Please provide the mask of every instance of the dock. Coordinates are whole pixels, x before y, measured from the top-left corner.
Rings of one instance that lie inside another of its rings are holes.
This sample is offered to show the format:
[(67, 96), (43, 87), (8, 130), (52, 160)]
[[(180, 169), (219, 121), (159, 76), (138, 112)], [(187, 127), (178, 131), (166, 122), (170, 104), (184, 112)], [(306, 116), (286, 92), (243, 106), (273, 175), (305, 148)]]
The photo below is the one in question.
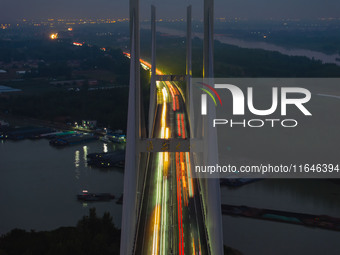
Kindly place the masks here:
[(41, 138), (39, 137), (43, 134), (50, 133), (54, 131), (52, 128), (42, 127), (33, 127), (27, 126), (29, 127), (23, 127), (10, 129), (6, 130), (6, 132), (5, 134), (7, 139), (16, 140), (30, 139), (34, 139)]
[(337, 218), (325, 215), (317, 215), (301, 213), (283, 211), (267, 209), (263, 209), (245, 206), (240, 206), (224, 204), (222, 206), (222, 214), (226, 215), (237, 216), (256, 219), (273, 221), (294, 224), (320, 228), (336, 231), (340, 231), (340, 218)]

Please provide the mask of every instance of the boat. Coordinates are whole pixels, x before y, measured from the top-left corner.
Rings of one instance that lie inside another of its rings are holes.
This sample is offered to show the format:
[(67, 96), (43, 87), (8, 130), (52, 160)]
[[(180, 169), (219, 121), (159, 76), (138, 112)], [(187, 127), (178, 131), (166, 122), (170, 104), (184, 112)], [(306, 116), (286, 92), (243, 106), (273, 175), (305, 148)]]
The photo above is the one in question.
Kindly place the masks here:
[(114, 131), (107, 131), (107, 132), (105, 136), (104, 135), (105, 139), (109, 139), (111, 142), (118, 143), (126, 143), (126, 135), (124, 135), (122, 130), (116, 130)]
[(90, 134), (82, 134), (80, 135), (75, 135), (68, 137), (57, 138), (55, 139), (50, 140), (50, 145), (58, 146), (62, 146), (73, 145), (88, 142), (98, 139), (96, 137)]
[(111, 138), (111, 141), (115, 143), (126, 143), (126, 136), (122, 134), (113, 134)]
[(96, 201), (107, 201), (111, 200), (115, 198), (115, 196), (109, 193), (90, 193), (86, 190), (83, 190), (82, 193), (77, 195), (77, 199), (81, 201), (89, 201), (87, 202)]

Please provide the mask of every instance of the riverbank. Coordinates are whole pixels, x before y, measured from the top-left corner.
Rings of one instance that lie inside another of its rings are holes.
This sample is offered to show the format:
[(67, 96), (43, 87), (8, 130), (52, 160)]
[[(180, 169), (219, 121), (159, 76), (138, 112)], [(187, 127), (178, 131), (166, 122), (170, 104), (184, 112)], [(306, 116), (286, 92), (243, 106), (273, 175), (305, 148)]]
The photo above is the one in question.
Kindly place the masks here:
[(83, 216), (81, 220), (79, 220), (75, 227), (60, 227), (57, 229), (49, 231), (37, 231), (32, 230), (29, 232), (19, 229), (15, 229), (0, 238), (0, 255), (45, 254), (57, 254), (90, 255), (96, 254), (107, 255), (112, 255), (119, 254), (120, 240), (120, 230), (113, 224), (112, 217), (109, 213), (104, 213), (102, 217), (98, 217), (94, 208), (91, 208), (88, 216)]
[[(57, 229), (49, 231), (37, 231), (31, 230), (30, 232), (20, 229), (15, 229), (4, 235), (0, 236), (0, 255), (4, 255), (41, 254), (62, 254), (85, 255), (92, 255), (96, 254), (107, 255), (120, 255), (120, 239), (121, 231), (114, 224), (110, 213), (105, 212), (101, 218), (97, 216), (95, 208), (91, 208), (88, 215), (79, 220), (75, 227), (60, 227)], [(224, 255), (242, 255), (242, 253), (237, 250), (227, 246), (224, 246)]]

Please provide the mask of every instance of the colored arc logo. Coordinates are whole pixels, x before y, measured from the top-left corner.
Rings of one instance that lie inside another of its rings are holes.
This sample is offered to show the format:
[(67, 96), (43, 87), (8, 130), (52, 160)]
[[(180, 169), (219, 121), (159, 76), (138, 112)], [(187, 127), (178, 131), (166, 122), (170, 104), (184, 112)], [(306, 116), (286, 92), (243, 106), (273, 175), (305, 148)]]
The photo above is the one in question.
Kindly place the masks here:
[[(212, 93), (208, 90), (209, 89), (214, 93), (218, 99), (222, 107), (222, 102), (220, 97), (216, 90), (211, 86), (202, 82), (200, 82), (204, 87), (200, 87), (200, 89), (208, 94), (213, 100), (215, 104), (216, 107), (217, 105), (217, 103), (215, 98)], [(206, 88), (204, 88), (205, 86)], [(206, 89), (207, 87), (208, 89)]]

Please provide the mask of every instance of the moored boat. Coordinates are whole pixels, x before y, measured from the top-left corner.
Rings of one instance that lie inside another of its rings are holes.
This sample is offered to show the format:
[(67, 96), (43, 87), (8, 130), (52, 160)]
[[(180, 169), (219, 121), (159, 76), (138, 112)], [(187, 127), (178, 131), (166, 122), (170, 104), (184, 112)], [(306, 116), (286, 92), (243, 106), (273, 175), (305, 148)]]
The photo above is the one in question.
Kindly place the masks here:
[(83, 190), (82, 193), (77, 195), (77, 199), (83, 201), (107, 201), (111, 200), (115, 198), (115, 196), (109, 193), (90, 193), (86, 190)]

